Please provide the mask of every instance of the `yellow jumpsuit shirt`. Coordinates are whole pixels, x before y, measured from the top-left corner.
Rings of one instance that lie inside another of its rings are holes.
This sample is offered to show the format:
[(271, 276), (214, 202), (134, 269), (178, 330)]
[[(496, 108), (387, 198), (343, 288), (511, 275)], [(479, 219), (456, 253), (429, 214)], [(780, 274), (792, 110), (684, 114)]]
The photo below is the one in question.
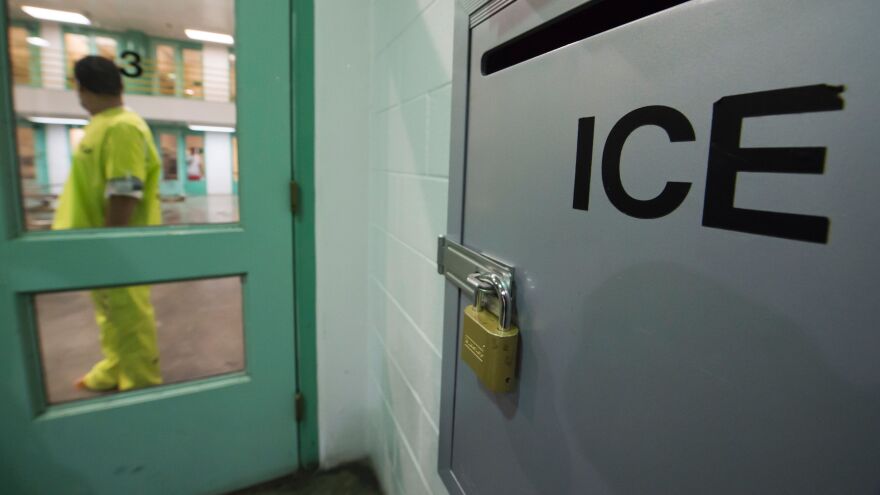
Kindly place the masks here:
[[(53, 229), (98, 228), (105, 226), (107, 200), (112, 195), (130, 196), (140, 199), (129, 222), (131, 226), (161, 225), (161, 214), (158, 195), (160, 164), (150, 129), (139, 115), (121, 106), (94, 115), (74, 153), (72, 167), (60, 199), (53, 223)], [(84, 378), (85, 385), (92, 390), (129, 389), (161, 384), (162, 380), (159, 368), (155, 321), (149, 286), (132, 286), (91, 290), (104, 358)]]

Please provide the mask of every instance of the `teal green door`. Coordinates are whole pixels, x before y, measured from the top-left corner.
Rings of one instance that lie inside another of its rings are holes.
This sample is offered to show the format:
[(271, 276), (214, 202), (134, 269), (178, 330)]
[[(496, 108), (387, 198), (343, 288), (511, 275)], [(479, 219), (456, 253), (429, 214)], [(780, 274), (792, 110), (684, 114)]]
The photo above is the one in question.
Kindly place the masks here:
[[(240, 182), (240, 221), (234, 224), (46, 232), (27, 232), (24, 227), (15, 161), (9, 61), (4, 55), (0, 73), (0, 339), (0, 493), (49, 494), (220, 493), (291, 472), (298, 467), (294, 396), (296, 380), (293, 275), (293, 237), (288, 184), (291, 178), (291, 6), (286, 0), (236, 1), (236, 46), (238, 81), (237, 132), (242, 174)], [(35, 294), (125, 285), (149, 284), (233, 276), (241, 280), (245, 364), (242, 372), (60, 404), (49, 404), (44, 389), (34, 305)], [(5, 33), (8, 20), (5, 1), (0, 23)], [(5, 35), (0, 40), (3, 55), (7, 52)]]

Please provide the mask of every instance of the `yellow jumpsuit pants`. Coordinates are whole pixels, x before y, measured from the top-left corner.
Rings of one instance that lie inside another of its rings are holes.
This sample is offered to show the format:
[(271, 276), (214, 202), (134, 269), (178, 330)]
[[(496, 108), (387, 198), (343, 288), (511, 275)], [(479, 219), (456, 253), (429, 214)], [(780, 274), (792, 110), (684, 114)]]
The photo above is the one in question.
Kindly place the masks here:
[(150, 286), (130, 286), (95, 290), (91, 291), (96, 317), (100, 330), (100, 342), (104, 359), (97, 363), (85, 376), (83, 382), (86, 387), (93, 390), (105, 390), (116, 389), (120, 391), (161, 384), (162, 380), (159, 368), (155, 318), (153, 307), (150, 300)]

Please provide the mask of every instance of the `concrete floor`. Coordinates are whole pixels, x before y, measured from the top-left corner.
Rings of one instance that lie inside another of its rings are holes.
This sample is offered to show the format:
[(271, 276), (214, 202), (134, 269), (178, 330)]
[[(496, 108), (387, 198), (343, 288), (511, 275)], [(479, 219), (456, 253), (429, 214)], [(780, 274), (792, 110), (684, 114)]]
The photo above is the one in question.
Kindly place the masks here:
[(329, 471), (313, 473), (297, 474), (275, 480), (239, 491), (233, 492), (227, 495), (381, 495), (381, 490), (374, 473), (365, 463), (353, 463)]
[(187, 197), (184, 201), (174, 202), (162, 201), (162, 207), (163, 225), (178, 225), (212, 223), (234, 223), (239, 221), (238, 198), (234, 195), (212, 195), (208, 196), (195, 196)]
[[(161, 284), (152, 286), (152, 298), (156, 316), (161, 372), (165, 383), (174, 383), (232, 372), (244, 369), (244, 346), (242, 328), (242, 300), (240, 279), (236, 277)], [(50, 404), (93, 397), (100, 394), (76, 389), (73, 385), (74, 381), (89, 370), (94, 363), (101, 359), (98, 330), (94, 317), (93, 307), (88, 291), (79, 291), (38, 295), (35, 299), (46, 394)]]

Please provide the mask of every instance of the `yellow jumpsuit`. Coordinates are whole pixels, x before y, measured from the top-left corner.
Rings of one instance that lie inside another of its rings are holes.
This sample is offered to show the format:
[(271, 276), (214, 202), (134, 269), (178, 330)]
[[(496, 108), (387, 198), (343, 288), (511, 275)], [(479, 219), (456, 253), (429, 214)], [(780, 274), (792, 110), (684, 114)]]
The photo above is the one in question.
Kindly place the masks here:
[[(140, 116), (121, 106), (94, 115), (74, 153), (72, 167), (60, 199), (53, 223), (53, 229), (99, 228), (104, 226), (107, 200), (111, 194), (137, 197), (139, 201), (129, 222), (131, 226), (160, 225), (161, 217), (158, 195), (160, 164), (150, 129)], [(91, 290), (104, 358), (85, 375), (83, 384), (92, 390), (129, 389), (161, 384), (162, 380), (159, 368), (154, 310), (150, 300), (150, 286), (131, 286)]]

